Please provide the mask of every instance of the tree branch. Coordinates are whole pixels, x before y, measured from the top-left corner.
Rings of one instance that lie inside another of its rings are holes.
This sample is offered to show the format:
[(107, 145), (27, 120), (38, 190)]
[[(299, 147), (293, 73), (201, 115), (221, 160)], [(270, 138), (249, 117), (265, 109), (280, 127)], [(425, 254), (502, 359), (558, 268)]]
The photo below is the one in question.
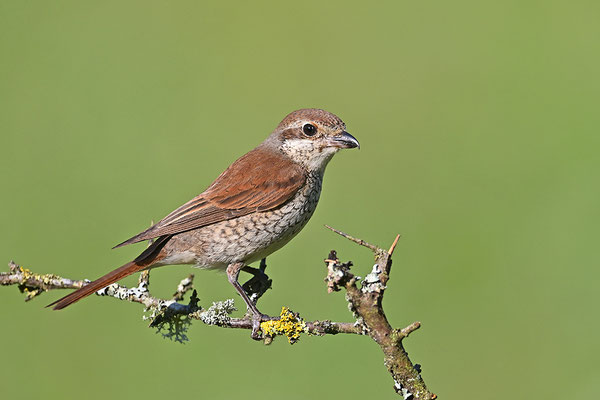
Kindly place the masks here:
[(384, 354), (384, 364), (394, 380), (394, 389), (406, 399), (434, 399), (438, 397), (429, 391), (421, 376), (421, 367), (412, 363), (401, 341), (420, 327), (420, 322), (415, 322), (401, 330), (393, 329), (389, 323), (382, 306), (383, 297), (390, 274), (392, 263), (392, 255), (399, 239), (398, 235), (388, 251), (355, 238), (340, 231), (330, 228), (335, 232), (348, 239), (372, 250), (375, 255), (375, 263), (370, 273), (365, 277), (360, 288), (356, 285), (360, 278), (350, 272), (351, 262), (342, 263), (338, 260), (336, 252), (332, 250), (325, 261), (328, 268), (328, 274), (326, 278), (329, 292), (346, 289), (350, 309), (358, 320), (363, 326), (364, 331), (379, 345)]
[[(411, 363), (402, 341), (421, 326), (417, 321), (402, 329), (393, 329), (389, 323), (382, 307), (382, 301), (392, 266), (392, 255), (400, 237), (396, 237), (390, 248), (386, 250), (326, 225), (328, 229), (374, 252), (375, 263), (370, 273), (358, 284), (361, 278), (350, 272), (352, 262), (341, 263), (333, 249), (325, 261), (327, 268), (326, 284), (329, 293), (345, 289), (350, 309), (355, 316), (356, 322), (335, 322), (324, 320), (308, 322), (301, 319), (299, 315), (283, 307), (280, 317), (272, 317), (261, 325), (265, 343), (270, 343), (276, 335), (285, 335), (291, 343), (295, 343), (302, 332), (314, 335), (356, 334), (370, 336), (380, 347), (384, 354), (384, 364), (393, 378), (395, 391), (406, 399), (437, 399), (436, 395), (429, 392), (421, 376), (421, 366)], [(252, 329), (252, 321), (247, 315), (243, 318), (231, 318), (230, 314), (236, 310), (232, 299), (213, 303), (207, 310), (201, 307), (195, 290), (193, 290), (188, 303), (182, 304), (185, 294), (193, 289), (193, 273), (179, 283), (171, 299), (161, 299), (151, 295), (149, 289), (149, 270), (140, 274), (138, 286), (130, 288), (114, 283), (95, 294), (143, 304), (151, 327), (156, 328), (164, 337), (180, 342), (188, 340), (186, 333), (192, 320), (199, 320), (208, 325), (239, 329)], [(72, 280), (52, 274), (37, 274), (10, 261), (9, 271), (0, 273), (0, 285), (17, 285), (28, 301), (46, 291), (58, 289), (78, 289), (88, 284), (90, 280)], [(254, 275), (243, 287), (255, 303), (271, 286), (271, 281), (265, 273), (266, 265), (264, 259), (258, 269), (247, 267), (246, 271)]]
[[(180, 282), (172, 299), (162, 299), (152, 296), (149, 291), (149, 271), (143, 271), (140, 275), (138, 286), (130, 288), (116, 283), (108, 286), (96, 292), (97, 296), (111, 297), (121, 300), (142, 304), (151, 314), (146, 319), (151, 320), (150, 326), (159, 328), (162, 324), (174, 323), (173, 318), (182, 316), (202, 321), (206, 324), (239, 329), (252, 329), (252, 320), (247, 318), (232, 318), (228, 315), (237, 310), (232, 299), (214, 303), (207, 310), (198, 305), (197, 293), (194, 289), (189, 304), (177, 303), (182, 300), (185, 293), (193, 288), (194, 274), (190, 275)], [(46, 291), (57, 289), (79, 289), (91, 281), (87, 280), (74, 280), (65, 278), (52, 274), (37, 274), (10, 261), (9, 266), (9, 272), (0, 272), (0, 286), (17, 285), (20, 291), (26, 294), (26, 302)], [(354, 334), (362, 334), (360, 327), (354, 323), (343, 323), (326, 320), (319, 320), (310, 322), (303, 322), (306, 326), (306, 333), (322, 336), (328, 334), (332, 335), (341, 333)], [(175, 334), (166, 336), (180, 342), (188, 339)], [(272, 317), (272, 321), (278, 321), (281, 317)]]

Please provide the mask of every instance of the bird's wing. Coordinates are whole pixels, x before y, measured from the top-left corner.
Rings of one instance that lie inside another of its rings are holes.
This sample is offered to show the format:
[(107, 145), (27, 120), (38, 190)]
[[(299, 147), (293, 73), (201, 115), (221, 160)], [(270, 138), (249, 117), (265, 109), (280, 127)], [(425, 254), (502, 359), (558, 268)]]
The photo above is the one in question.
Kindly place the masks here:
[(172, 212), (152, 227), (114, 247), (120, 247), (125, 245), (166, 235), (172, 235), (249, 214), (253, 212), (270, 210), (279, 207), (291, 199), (306, 180), (306, 174), (303, 168), (282, 155), (258, 147), (240, 158), (228, 168), (202, 193)]

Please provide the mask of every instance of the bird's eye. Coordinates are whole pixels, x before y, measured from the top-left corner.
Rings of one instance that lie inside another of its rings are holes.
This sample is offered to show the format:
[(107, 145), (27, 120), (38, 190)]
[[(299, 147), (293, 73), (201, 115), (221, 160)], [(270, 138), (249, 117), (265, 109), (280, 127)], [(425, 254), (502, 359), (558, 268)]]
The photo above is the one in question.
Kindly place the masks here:
[(316, 135), (317, 129), (314, 125), (310, 124), (305, 124), (303, 127), (303, 131), (305, 135), (310, 136)]

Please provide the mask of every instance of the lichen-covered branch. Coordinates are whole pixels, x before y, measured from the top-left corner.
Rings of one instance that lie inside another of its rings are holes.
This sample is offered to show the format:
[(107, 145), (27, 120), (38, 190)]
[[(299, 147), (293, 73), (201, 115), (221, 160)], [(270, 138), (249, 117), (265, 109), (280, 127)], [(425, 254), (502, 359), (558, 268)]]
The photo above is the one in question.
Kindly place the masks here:
[(26, 295), (25, 301), (29, 301), (44, 292), (53, 289), (79, 289), (90, 281), (83, 280), (73, 280), (65, 278), (52, 274), (36, 274), (27, 269), (20, 267), (12, 261), (9, 264), (9, 272), (4, 272), (0, 273), (0, 285), (18, 285), (19, 290)]
[[(98, 291), (97, 295), (143, 304), (148, 314), (145, 319), (150, 320), (150, 327), (156, 328), (166, 337), (179, 342), (183, 342), (187, 340), (186, 332), (191, 320), (199, 320), (208, 325), (252, 330), (252, 320), (245, 318), (233, 318), (229, 315), (236, 310), (233, 299), (213, 303), (207, 310), (200, 306), (196, 291), (194, 290), (187, 305), (180, 303), (187, 292), (193, 288), (194, 275), (190, 275), (180, 282), (172, 299), (162, 299), (151, 295), (149, 289), (149, 271), (145, 271), (140, 274), (138, 286), (130, 288), (116, 283)], [(90, 282), (89, 280), (74, 280), (65, 278), (52, 274), (37, 274), (10, 261), (9, 266), (9, 272), (0, 272), (0, 285), (17, 285), (21, 292), (26, 294), (25, 300), (28, 301), (46, 291), (57, 289), (78, 289)], [(333, 335), (342, 333), (353, 334), (363, 334), (357, 323), (342, 323), (326, 320), (309, 322), (298, 319), (298, 323), (303, 326), (302, 332), (320, 336), (329, 334)], [(264, 284), (257, 284), (255, 275), (247, 287), (256, 287), (258, 292), (252, 293), (252, 297), (256, 302), (266, 290)], [(272, 324), (271, 334), (266, 341), (270, 342), (276, 333), (283, 335), (291, 330), (281, 329), (279, 323)], [(279, 321), (282, 317), (273, 317), (271, 321)], [(265, 265), (263, 261), (261, 267), (263, 275)], [(265, 276), (270, 286), (270, 280)]]
[[(281, 315), (260, 323), (265, 343), (269, 343), (277, 336), (286, 336), (290, 343), (295, 343), (302, 333), (317, 335), (354, 334), (370, 336), (381, 348), (384, 354), (384, 364), (394, 380), (394, 389), (407, 400), (436, 399), (436, 395), (429, 392), (421, 376), (420, 366), (411, 362), (403, 345), (403, 340), (420, 327), (420, 322), (415, 322), (402, 329), (393, 329), (387, 319), (382, 306), (382, 301), (391, 270), (392, 255), (400, 236), (396, 237), (390, 249), (386, 250), (327, 226), (334, 232), (374, 252), (375, 263), (370, 273), (362, 279), (351, 272), (352, 262), (340, 263), (335, 251), (331, 251), (325, 262), (327, 267), (326, 283), (329, 293), (344, 290), (356, 322), (305, 321), (296, 313), (283, 306)], [(232, 318), (231, 313), (236, 310), (232, 299), (213, 303), (206, 309), (201, 306), (197, 293), (193, 288), (194, 275), (190, 275), (181, 281), (171, 299), (163, 299), (152, 296), (149, 290), (150, 281), (148, 270), (140, 274), (138, 286), (130, 288), (114, 283), (95, 294), (143, 304), (147, 315), (143, 317), (165, 337), (180, 342), (188, 341), (186, 333), (193, 319), (209, 325), (231, 328), (253, 330), (252, 318)], [(28, 301), (46, 291), (58, 289), (78, 289), (91, 282), (87, 280), (73, 280), (50, 274), (37, 274), (10, 261), (9, 271), (0, 273), (0, 285), (16, 285)], [(254, 275), (242, 286), (255, 303), (271, 286), (271, 281), (265, 273), (266, 264), (264, 259), (258, 268), (247, 267), (243, 270)], [(190, 290), (192, 293), (186, 305), (183, 301), (185, 296)]]
[(343, 287), (346, 291), (346, 298), (349, 303), (349, 308), (361, 325), (363, 332), (371, 337), (381, 348), (384, 354), (384, 364), (390, 373), (394, 381), (394, 390), (406, 399), (434, 399), (438, 397), (429, 391), (421, 376), (421, 367), (412, 363), (402, 343), (403, 339), (420, 327), (420, 322), (415, 322), (403, 329), (395, 329), (391, 327), (384, 312), (382, 304), (383, 297), (390, 274), (392, 263), (392, 255), (400, 236), (397, 236), (389, 250), (385, 250), (332, 228), (327, 227), (340, 235), (373, 251), (375, 255), (375, 263), (371, 271), (362, 281), (360, 288), (358, 283), (361, 278), (354, 275), (350, 270), (353, 262), (340, 263), (336, 253), (333, 249), (325, 261), (328, 271), (326, 281), (329, 292), (340, 291)]

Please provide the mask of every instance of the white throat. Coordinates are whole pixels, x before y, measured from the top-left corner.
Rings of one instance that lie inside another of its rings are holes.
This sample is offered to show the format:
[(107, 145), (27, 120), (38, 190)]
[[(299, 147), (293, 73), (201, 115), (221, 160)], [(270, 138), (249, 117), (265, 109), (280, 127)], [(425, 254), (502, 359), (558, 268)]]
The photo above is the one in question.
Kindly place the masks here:
[(312, 140), (306, 139), (292, 139), (283, 143), (280, 149), (291, 158), (295, 161), (301, 163), (309, 172), (318, 172), (323, 171), (333, 156), (339, 149), (331, 147), (322, 147), (317, 143)]

